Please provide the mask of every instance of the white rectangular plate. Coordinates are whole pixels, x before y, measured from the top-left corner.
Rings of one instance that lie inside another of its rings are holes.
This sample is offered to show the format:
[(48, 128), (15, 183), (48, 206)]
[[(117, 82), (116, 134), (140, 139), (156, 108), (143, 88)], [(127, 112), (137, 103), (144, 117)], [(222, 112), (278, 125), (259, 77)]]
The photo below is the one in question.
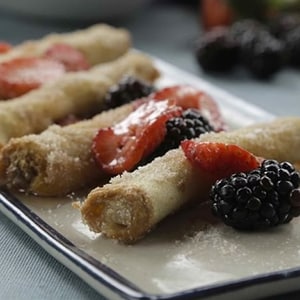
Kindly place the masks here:
[[(81, 221), (79, 212), (72, 207), (72, 201), (76, 200), (75, 195), (62, 199), (46, 199), (13, 195), (3, 189), (0, 194), (0, 210), (17, 224), (51, 254), (107, 298), (128, 299), (184, 299), (191, 298), (238, 299), (257, 298), (297, 289), (300, 272), (300, 221), (296, 220), (280, 228), (260, 233), (240, 233), (221, 224), (212, 224), (206, 213), (207, 207), (197, 210), (182, 212), (168, 218), (158, 226), (151, 234), (135, 245), (127, 246), (105, 238), (98, 234), (91, 233)], [(162, 78), (158, 83), (159, 87), (175, 84), (187, 83), (205, 90), (218, 102), (225, 117), (231, 127), (243, 126), (260, 121), (272, 119), (272, 115), (237, 98), (198, 78), (183, 72), (166, 63), (156, 59), (156, 63), (162, 74)]]

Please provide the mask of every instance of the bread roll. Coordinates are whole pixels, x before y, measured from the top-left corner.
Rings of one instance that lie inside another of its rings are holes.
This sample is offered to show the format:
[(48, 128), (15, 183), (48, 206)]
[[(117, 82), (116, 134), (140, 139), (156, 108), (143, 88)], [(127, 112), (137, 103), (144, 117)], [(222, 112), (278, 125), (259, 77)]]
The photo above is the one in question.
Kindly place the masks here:
[[(125, 173), (112, 179), (109, 184), (96, 188), (90, 192), (80, 207), (82, 218), (92, 231), (101, 232), (106, 236), (127, 243), (132, 243), (141, 238), (167, 216), (178, 210), (187, 204), (196, 201), (206, 200), (211, 187), (204, 174), (190, 165), (181, 149), (168, 151), (164, 156), (156, 158), (153, 162), (130, 173)], [(252, 152), (258, 156), (281, 161), (300, 162), (300, 118), (290, 117), (288, 118), (279, 118), (271, 122), (258, 124), (229, 132), (215, 133), (209, 133), (201, 136), (197, 141), (216, 141), (238, 145)]]
[(110, 126), (124, 119), (133, 109), (133, 104), (128, 104), (123, 106), (100, 114), (89, 120), (83, 121), (63, 127), (57, 125), (53, 125), (40, 134), (33, 134), (18, 138), (14, 138), (5, 146), (4, 146), (0, 155), (0, 180), (2, 184), (6, 184), (8, 188), (22, 191), (40, 196), (61, 196), (87, 186), (91, 186), (102, 179), (106, 178), (106, 176), (95, 162), (91, 150), (93, 138), (100, 128)]
[(104, 24), (97, 24), (88, 28), (68, 33), (52, 34), (46, 36), (39, 40), (33, 40), (24, 42), (12, 48), (11, 50), (4, 54), (0, 54), (0, 63), (16, 58), (25, 57), (41, 56), (49, 47), (57, 43), (62, 43), (70, 45), (83, 53), (91, 65), (95, 65), (101, 63), (113, 60), (126, 53), (131, 46), (131, 38), (130, 33), (126, 30), (117, 28)]
[(20, 97), (4, 102), (0, 102), (0, 147), (7, 143), (11, 137), (18, 137), (33, 133), (39, 133), (55, 122), (71, 114), (82, 115), (99, 112), (103, 109), (103, 100), (110, 86), (117, 83), (124, 75), (130, 75), (135, 76), (150, 82), (157, 78), (158, 72), (150, 58), (144, 54), (132, 51), (127, 53), (114, 61), (98, 65), (87, 71), (66, 74), (61, 78), (55, 81), (47, 83), (38, 89), (30, 92)]

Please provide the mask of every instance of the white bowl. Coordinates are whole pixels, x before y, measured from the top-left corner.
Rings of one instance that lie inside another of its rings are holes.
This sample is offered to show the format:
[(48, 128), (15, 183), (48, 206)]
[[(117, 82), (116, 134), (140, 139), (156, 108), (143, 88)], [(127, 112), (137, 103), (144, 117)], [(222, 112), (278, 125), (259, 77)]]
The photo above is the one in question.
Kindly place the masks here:
[(86, 21), (95, 20), (102, 21), (113, 20), (128, 17), (135, 13), (147, 3), (152, 0), (8, 0), (0, 0), (0, 7), (6, 9), (29, 16), (33, 16), (41, 18), (52, 18), (64, 20), (77, 20)]

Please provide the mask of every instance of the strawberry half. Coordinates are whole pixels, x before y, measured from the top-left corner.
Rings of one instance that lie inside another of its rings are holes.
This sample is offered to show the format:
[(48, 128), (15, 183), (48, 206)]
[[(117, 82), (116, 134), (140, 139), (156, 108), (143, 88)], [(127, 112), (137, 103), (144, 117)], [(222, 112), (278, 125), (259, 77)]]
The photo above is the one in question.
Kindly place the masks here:
[(0, 98), (5, 99), (13, 98), (24, 94), (28, 92), (33, 89), (38, 88), (42, 84), (50, 80), (56, 79), (63, 75), (66, 71), (64, 66), (60, 63), (55, 61), (43, 58), (17, 58), (0, 64)]
[(86, 70), (90, 68), (90, 67), (89, 63), (83, 53), (69, 45), (60, 43), (58, 43), (53, 45), (44, 53), (43, 57), (49, 58), (59, 62), (63, 64), (65, 67), (67, 71), (75, 71)]
[(198, 89), (188, 85), (175, 85), (175, 86), (164, 88), (156, 92), (151, 95), (154, 99), (159, 100), (171, 99), (175, 101), (176, 105), (181, 106), (184, 110), (190, 108), (194, 108), (200, 110), (203, 116), (207, 118), (211, 125), (214, 127), (215, 131), (220, 131), (225, 129), (225, 124), (218, 106), (216, 102), (208, 95), (204, 92)]
[(223, 178), (226, 178), (235, 173), (244, 172), (248, 172), (257, 168), (260, 164), (260, 159), (255, 156), (246, 150), (236, 145), (213, 142), (204, 142), (200, 143), (190, 140), (186, 140), (181, 143), (181, 146), (185, 155), (192, 165), (208, 174), (213, 181)]
[(103, 170), (110, 174), (119, 174), (125, 171), (130, 171), (143, 159), (153, 152), (156, 148), (164, 139), (166, 132), (165, 123), (171, 118), (181, 115), (182, 111), (180, 107), (176, 106), (170, 101), (162, 101), (158, 102), (149, 100), (140, 106), (123, 121), (112, 127), (105, 128), (99, 130), (93, 141), (92, 150), (97, 161)]

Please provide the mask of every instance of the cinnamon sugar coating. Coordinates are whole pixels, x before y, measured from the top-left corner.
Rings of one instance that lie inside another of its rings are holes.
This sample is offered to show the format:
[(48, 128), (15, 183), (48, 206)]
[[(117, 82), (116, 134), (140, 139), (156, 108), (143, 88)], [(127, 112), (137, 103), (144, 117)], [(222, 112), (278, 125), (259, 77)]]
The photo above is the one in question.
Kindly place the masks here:
[(33, 40), (27, 41), (15, 46), (8, 52), (0, 55), (0, 63), (14, 58), (25, 57), (40, 56), (51, 46), (57, 43), (64, 43), (73, 47), (82, 52), (85, 56), (90, 64), (93, 65), (113, 60), (126, 53), (131, 46), (131, 34), (125, 29), (117, 28), (104, 24), (96, 24), (87, 28), (67, 33), (56, 33), (50, 34), (38, 40)]
[(87, 71), (66, 74), (58, 80), (51, 82), (45, 84), (38, 89), (30, 92), (20, 97), (4, 102), (0, 102), (0, 146), (8, 142), (10, 138), (23, 136), (27, 134), (38, 133), (44, 130), (56, 121), (62, 119), (70, 114), (79, 115), (84, 115), (99, 112), (103, 109), (104, 102), (104, 98), (110, 86), (117, 83), (124, 75), (130, 75), (139, 77), (150, 82), (154, 80), (158, 77), (158, 73), (151, 59), (145, 55), (132, 51), (111, 62), (98, 65)]
[[(153, 81), (158, 77), (158, 73), (151, 59), (143, 54), (136, 52), (130, 52), (124, 56), (113, 62), (96, 67), (87, 73), (83, 72), (65, 78), (56, 84), (47, 85), (38, 90), (26, 95), (20, 100), (14, 100), (4, 103), (0, 103), (0, 143), (6, 144), (0, 154), (0, 179), (2, 184), (41, 196), (53, 196), (64, 195), (91, 184), (96, 180), (100, 181), (104, 175), (96, 165), (91, 153), (92, 140), (98, 129), (110, 126), (124, 119), (133, 109), (132, 103), (118, 108), (102, 113), (89, 120), (80, 122), (64, 127), (54, 125), (45, 130), (50, 124), (66, 115), (86, 111), (96, 106), (100, 110), (109, 87), (117, 82), (125, 75), (135, 76), (149, 82)], [(43, 95), (50, 98), (46, 99), (36, 96)], [(28, 134), (40, 132), (44, 130), (41, 134)]]
[[(195, 201), (203, 201), (207, 199), (211, 184), (207, 180), (207, 175), (192, 167), (185, 157), (181, 149), (168, 151), (164, 156), (156, 158), (153, 162), (130, 173), (125, 173), (112, 179), (110, 183), (91, 191), (80, 207), (83, 220), (93, 231), (99, 231), (110, 238), (114, 238), (126, 243), (137, 241), (158, 224), (162, 219), (180, 209), (187, 204), (191, 204)], [(236, 144), (250, 151), (259, 156), (272, 159), (289, 161), (295, 163), (300, 161), (300, 118), (295, 117), (277, 118), (273, 122), (262, 123), (228, 132), (203, 134), (197, 141), (216, 141)], [(132, 224), (135, 220), (135, 214), (125, 217), (131, 220), (131, 225), (126, 227), (126, 235), (121, 234), (123, 230), (116, 225), (122, 222), (123, 216), (134, 210), (127, 210), (128, 201), (132, 205), (140, 206), (140, 201), (144, 203), (146, 198), (147, 206), (143, 207), (143, 214), (152, 217), (146, 219), (145, 226), (142, 221), (138, 221), (139, 227), (138, 235), (135, 230), (129, 231), (138, 224)], [(135, 196), (129, 193), (133, 188)], [(96, 213), (89, 213), (95, 209)], [(111, 220), (103, 224), (106, 219)], [(111, 207), (118, 208), (113, 211)]]

